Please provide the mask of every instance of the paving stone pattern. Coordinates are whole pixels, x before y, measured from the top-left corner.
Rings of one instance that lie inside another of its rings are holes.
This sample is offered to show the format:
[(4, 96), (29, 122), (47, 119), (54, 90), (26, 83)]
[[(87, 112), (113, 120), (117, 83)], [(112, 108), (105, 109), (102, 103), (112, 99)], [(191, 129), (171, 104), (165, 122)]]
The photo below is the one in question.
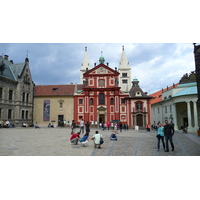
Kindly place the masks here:
[[(184, 134), (179, 131), (176, 131), (173, 140), (175, 147), (174, 153), (171, 151), (171, 147), (169, 142), (170, 152), (164, 152), (162, 148), (162, 142), (160, 145), (160, 151), (157, 151), (157, 144), (156, 131), (147, 132), (144, 130), (135, 131), (130, 129), (127, 131), (118, 132), (118, 141), (111, 141), (109, 138), (112, 131), (104, 130), (106, 131), (98, 130), (103, 136), (105, 141), (101, 149), (95, 148), (94, 147), (93, 141), (90, 141), (87, 147), (83, 147), (80, 143), (77, 145), (72, 145), (69, 139), (71, 134), (71, 129), (67, 128), (42, 128), (38, 129), (32, 128), (0, 128), (0, 156), (200, 156), (200, 137), (196, 133), (192, 133)], [(94, 135), (94, 134), (97, 129), (91, 129), (90, 136)]]

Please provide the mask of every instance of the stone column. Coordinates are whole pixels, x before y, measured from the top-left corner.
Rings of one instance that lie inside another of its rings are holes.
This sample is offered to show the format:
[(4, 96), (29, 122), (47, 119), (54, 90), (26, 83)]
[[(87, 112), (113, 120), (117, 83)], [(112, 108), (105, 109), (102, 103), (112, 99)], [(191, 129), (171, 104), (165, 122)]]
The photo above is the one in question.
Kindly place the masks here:
[(191, 112), (190, 101), (187, 101), (187, 108), (188, 122), (188, 130), (189, 132), (192, 128), (191, 123), (192, 125), (192, 123), (191, 119), (192, 121), (191, 117)]
[(198, 129), (198, 121), (197, 108), (197, 102), (195, 101), (193, 101), (194, 117), (194, 127), (197, 131)]
[(173, 117), (174, 129), (177, 130), (178, 130), (177, 118), (176, 111), (176, 105), (174, 102), (173, 107)]

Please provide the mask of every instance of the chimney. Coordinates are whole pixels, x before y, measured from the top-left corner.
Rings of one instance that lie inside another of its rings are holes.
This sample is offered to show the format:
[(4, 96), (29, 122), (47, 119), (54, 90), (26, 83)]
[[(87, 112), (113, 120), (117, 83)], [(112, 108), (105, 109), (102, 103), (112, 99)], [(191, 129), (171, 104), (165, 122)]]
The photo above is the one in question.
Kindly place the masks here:
[(96, 67), (96, 63), (94, 63), (94, 67)]

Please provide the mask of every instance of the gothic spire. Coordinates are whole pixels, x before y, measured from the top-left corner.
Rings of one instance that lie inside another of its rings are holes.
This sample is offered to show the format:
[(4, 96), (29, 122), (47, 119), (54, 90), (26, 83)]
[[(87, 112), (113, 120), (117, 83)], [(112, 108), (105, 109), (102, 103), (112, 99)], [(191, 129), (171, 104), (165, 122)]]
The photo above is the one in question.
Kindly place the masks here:
[(129, 67), (129, 63), (126, 56), (124, 49), (124, 46), (122, 46), (122, 50), (121, 59), (120, 60), (119, 67)]
[(91, 68), (89, 66), (88, 54), (87, 51), (87, 47), (85, 47), (85, 49), (83, 61), (81, 68), (82, 69), (84, 69), (89, 68), (87, 69)]

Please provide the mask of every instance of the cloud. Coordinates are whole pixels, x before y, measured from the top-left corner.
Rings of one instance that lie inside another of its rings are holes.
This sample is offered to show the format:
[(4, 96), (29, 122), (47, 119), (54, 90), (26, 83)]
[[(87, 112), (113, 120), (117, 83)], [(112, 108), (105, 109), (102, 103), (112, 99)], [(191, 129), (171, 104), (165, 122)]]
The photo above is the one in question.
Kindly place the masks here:
[(71, 82), (76, 83), (80, 83), (80, 74), (79, 72), (83, 59), (85, 49), (86, 45), (90, 64), (90, 68), (94, 68), (94, 63), (100, 63), (98, 61), (102, 51), (105, 59), (105, 63), (109, 62), (109, 66), (113, 69), (118, 68), (122, 50), (122, 46), (124, 46), (126, 55), (132, 70), (132, 78), (139, 78), (141, 88), (146, 92), (151, 93), (171, 85), (178, 82), (183, 75), (184, 74), (195, 70), (193, 50), (193, 45), (189, 43), (182, 44), (176, 43), (99, 43), (15, 43), (11, 44), (7, 43), (2, 43), (0, 46), (0, 51), (9, 55), (9, 59), (14, 61), (14, 63), (22, 63), (25, 59), (28, 51), (28, 56), (33, 80), (37, 86), (38, 85), (68, 84)]

